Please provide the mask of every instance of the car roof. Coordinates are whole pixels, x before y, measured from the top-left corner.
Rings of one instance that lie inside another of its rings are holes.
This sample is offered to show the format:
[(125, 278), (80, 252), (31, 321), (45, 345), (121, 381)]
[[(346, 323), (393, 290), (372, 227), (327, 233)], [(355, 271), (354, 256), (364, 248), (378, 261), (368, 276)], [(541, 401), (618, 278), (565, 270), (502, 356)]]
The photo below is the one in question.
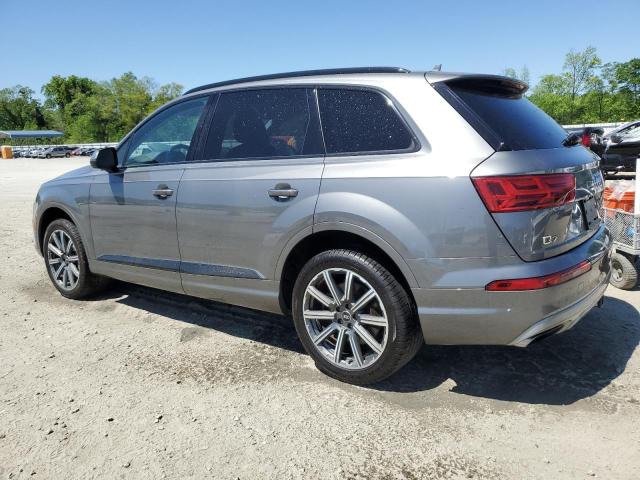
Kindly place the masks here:
[(411, 72), (406, 69), (398, 67), (353, 67), (351, 68), (310, 70), (279, 73), (241, 78), (213, 83), (193, 88), (184, 93), (185, 95), (204, 90), (208, 90), (220, 87), (239, 84), (281, 79), (317, 76), (327, 76), (351, 74), (400, 73), (405, 74)]
[(346, 82), (351, 81), (375, 81), (385, 77), (394, 79), (420, 76), (425, 78), (430, 83), (449, 82), (485, 82), (500, 83), (520, 93), (524, 93), (528, 87), (526, 83), (509, 77), (494, 75), (454, 72), (428, 71), (412, 71), (399, 67), (356, 67), (350, 68), (311, 70), (281, 73), (241, 78), (212, 83), (193, 88), (184, 93), (184, 97), (196, 93), (214, 90), (232, 88), (236, 86), (270, 86), (282, 84), (301, 83), (314, 83), (332, 81)]

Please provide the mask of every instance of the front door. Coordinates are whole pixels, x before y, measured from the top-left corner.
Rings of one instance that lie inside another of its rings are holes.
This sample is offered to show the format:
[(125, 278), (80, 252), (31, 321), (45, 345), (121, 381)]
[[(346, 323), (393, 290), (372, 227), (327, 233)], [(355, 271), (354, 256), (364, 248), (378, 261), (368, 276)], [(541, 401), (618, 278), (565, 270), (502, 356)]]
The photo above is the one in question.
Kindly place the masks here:
[(323, 150), (313, 93), (304, 88), (257, 89), (221, 93), (210, 125), (200, 161), (187, 164), (181, 182), (177, 208), (178, 234), (182, 257), (181, 267), (184, 291), (190, 294), (268, 310), (277, 310), (277, 281), (274, 276), (277, 261), (286, 243), (295, 233), (312, 226), (323, 166)]
[(90, 213), (96, 263), (95, 271), (124, 280), (174, 291), (182, 292), (179, 270), (180, 260), (175, 213), (179, 184), (199, 120), (208, 98), (200, 97), (172, 105), (156, 114), (147, 121), (132, 135), (119, 152), (122, 164), (118, 172), (99, 175), (91, 186), (90, 201)]

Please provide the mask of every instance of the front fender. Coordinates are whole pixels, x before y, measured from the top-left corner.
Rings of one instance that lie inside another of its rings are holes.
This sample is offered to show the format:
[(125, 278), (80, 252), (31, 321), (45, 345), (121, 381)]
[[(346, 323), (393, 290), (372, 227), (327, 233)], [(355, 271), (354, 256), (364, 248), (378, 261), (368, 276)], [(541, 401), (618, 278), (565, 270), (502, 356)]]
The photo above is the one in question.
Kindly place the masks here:
[(64, 212), (77, 227), (84, 245), (87, 255), (90, 259), (94, 258), (93, 247), (89, 217), (88, 203), (90, 187), (89, 183), (82, 184), (47, 184), (43, 185), (37, 195), (34, 210), (34, 233), (37, 251), (42, 255), (41, 235), (44, 229), (43, 221), (48, 219), (46, 213), (52, 209), (58, 209)]

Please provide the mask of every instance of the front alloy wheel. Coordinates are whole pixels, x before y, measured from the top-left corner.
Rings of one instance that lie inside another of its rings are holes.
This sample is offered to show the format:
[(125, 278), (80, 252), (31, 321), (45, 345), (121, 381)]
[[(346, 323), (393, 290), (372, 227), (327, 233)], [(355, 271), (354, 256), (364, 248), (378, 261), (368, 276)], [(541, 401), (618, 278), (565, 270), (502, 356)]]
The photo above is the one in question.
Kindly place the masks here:
[(43, 239), (43, 255), (48, 274), (53, 284), (60, 293), (67, 298), (76, 299), (84, 298), (99, 291), (108, 285), (108, 279), (94, 274), (89, 270), (86, 252), (77, 227), (69, 220), (60, 218), (53, 221), (46, 228)]
[(47, 262), (51, 277), (59, 287), (65, 291), (71, 291), (76, 287), (80, 278), (80, 273), (79, 258), (77, 248), (69, 235), (62, 229), (52, 231), (47, 246)]

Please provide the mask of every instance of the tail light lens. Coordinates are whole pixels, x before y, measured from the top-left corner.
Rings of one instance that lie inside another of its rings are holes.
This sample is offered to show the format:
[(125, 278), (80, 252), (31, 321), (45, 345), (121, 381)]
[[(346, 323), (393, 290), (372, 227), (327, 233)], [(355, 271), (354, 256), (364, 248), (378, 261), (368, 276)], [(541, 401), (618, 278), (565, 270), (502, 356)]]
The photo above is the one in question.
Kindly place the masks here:
[(592, 267), (591, 261), (584, 261), (579, 264), (566, 270), (561, 271), (547, 276), (493, 281), (485, 286), (486, 291), (517, 291), (542, 289), (562, 284), (571, 280), (590, 271)]
[(576, 185), (575, 176), (570, 173), (556, 174), (480, 177), (472, 178), (475, 187), (490, 213), (514, 212), (548, 208), (572, 202), (576, 195)]
[(590, 147), (591, 143), (591, 135), (586, 133), (582, 135), (581, 141), (582, 145), (586, 147)]

